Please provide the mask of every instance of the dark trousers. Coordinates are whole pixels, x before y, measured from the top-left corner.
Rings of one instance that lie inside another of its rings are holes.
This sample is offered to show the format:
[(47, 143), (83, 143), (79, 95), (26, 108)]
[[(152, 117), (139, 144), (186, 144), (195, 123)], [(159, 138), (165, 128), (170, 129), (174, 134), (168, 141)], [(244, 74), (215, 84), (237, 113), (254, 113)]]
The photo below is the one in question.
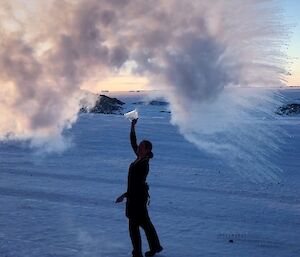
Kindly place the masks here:
[(139, 227), (142, 227), (145, 232), (149, 246), (150, 250), (152, 250), (156, 249), (160, 247), (160, 244), (158, 236), (156, 231), (151, 221), (149, 216), (147, 215), (146, 217), (139, 221), (137, 221), (133, 219), (129, 219), (129, 232), (133, 247), (133, 255), (139, 256), (140, 254), (142, 257), (141, 237)]

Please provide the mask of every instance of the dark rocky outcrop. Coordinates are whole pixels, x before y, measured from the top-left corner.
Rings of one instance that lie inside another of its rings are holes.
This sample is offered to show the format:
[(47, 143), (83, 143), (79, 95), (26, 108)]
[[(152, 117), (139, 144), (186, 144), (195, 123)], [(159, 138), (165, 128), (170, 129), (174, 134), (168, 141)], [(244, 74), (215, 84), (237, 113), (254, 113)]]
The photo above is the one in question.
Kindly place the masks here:
[(290, 103), (292, 104), (287, 104), (280, 107), (279, 107), (275, 113), (279, 115), (286, 115), (290, 116), (291, 115), (300, 114), (300, 104), (296, 103)]
[(136, 105), (147, 105), (162, 106), (166, 106), (170, 104), (164, 101), (157, 100), (153, 100), (149, 102), (141, 101), (132, 103)]
[(99, 95), (97, 100), (95, 106), (91, 108), (90, 109), (84, 106), (80, 109), (80, 112), (87, 113), (94, 113), (113, 114), (122, 114), (123, 109), (122, 105), (126, 104), (116, 98), (111, 98), (105, 95)]

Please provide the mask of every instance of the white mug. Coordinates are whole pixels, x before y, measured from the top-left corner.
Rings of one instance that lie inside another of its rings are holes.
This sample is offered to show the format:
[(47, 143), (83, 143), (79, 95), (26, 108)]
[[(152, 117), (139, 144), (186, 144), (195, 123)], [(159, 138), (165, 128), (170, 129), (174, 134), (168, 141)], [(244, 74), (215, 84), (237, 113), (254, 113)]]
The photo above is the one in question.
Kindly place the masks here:
[(135, 119), (138, 119), (139, 115), (138, 117), (138, 112), (136, 108), (135, 110), (128, 112), (124, 114), (125, 118), (131, 121)]

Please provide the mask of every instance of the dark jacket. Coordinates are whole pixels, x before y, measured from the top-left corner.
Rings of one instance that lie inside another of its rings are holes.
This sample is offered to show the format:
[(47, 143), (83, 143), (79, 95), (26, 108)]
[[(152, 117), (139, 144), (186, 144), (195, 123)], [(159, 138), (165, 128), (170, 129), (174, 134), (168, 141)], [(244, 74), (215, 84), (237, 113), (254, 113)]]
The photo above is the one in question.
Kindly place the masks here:
[[(129, 168), (128, 177), (128, 183), (126, 197), (127, 197), (126, 208), (126, 216), (131, 219), (140, 220), (147, 217), (148, 213), (147, 209), (148, 193), (148, 186), (146, 180), (149, 170), (149, 157), (144, 158), (139, 160), (136, 160), (130, 164)], [(137, 145), (135, 132), (132, 130), (130, 134), (130, 139), (133, 150), (137, 155)]]

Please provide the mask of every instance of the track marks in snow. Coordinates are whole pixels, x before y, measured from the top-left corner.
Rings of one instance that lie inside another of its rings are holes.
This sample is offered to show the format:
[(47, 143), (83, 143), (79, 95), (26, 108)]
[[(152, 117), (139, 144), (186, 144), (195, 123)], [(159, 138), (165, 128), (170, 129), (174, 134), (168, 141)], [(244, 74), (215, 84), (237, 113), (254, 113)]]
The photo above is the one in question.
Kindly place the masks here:
[(16, 189), (1, 187), (0, 188), (0, 195), (4, 196), (8, 196), (21, 198), (26, 199), (32, 199), (51, 202), (60, 203), (64, 203), (89, 207), (94, 207), (98, 205), (100, 205), (106, 207), (113, 205), (113, 201), (111, 201), (104, 199), (96, 198), (98, 199), (88, 197), (84, 197), (77, 195), (70, 195), (51, 192), (37, 191), (32, 190)]
[[(168, 189), (176, 192), (179, 194), (183, 192), (188, 193), (206, 193), (220, 195), (224, 196), (225, 195), (232, 196), (238, 198), (246, 198), (265, 200), (269, 200), (282, 203), (291, 204), (300, 204), (300, 198), (295, 196), (287, 195), (277, 195), (259, 192), (253, 192), (237, 190), (224, 190), (211, 188), (199, 187), (186, 186), (169, 184), (163, 183), (151, 183), (151, 188)], [(71, 174), (66, 174), (48, 173), (32, 171), (20, 170), (4, 170), (0, 172), (13, 175), (31, 177), (48, 178), (61, 180), (68, 181), (72, 184), (72, 181), (80, 181), (84, 182), (101, 184), (122, 185), (126, 184), (126, 181), (119, 179), (114, 178), (114, 179), (99, 177), (91, 177), (79, 175)]]

